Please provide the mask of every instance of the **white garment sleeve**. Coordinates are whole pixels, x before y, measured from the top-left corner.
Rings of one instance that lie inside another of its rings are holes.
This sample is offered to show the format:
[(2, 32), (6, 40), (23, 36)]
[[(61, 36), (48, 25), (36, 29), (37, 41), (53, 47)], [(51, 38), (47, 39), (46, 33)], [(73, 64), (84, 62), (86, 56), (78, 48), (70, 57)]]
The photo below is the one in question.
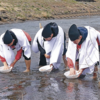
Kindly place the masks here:
[(98, 31), (96, 31), (99, 42), (100, 44), (100, 32)]
[(0, 57), (1, 55), (4, 59), (3, 49), (1, 44), (0, 46)]
[(94, 34), (95, 34), (96, 38), (95, 36), (96, 40), (98, 38), (100, 44), (100, 32), (93, 28), (94, 27), (89, 27), (90, 31)]
[[(85, 58), (81, 60), (83, 60), (82, 63), (83, 61), (82, 66), (85, 66), (84, 68), (92, 66), (90, 64), (93, 63), (93, 59), (91, 59), (93, 56), (92, 52), (93, 54), (94, 52), (93, 53), (92, 51), (94, 47), (92, 43), (90, 42), (89, 41), (87, 48), (86, 53), (84, 57)], [(93, 65), (94, 64), (92, 64), (92, 65)], [(86, 66), (86, 65), (87, 65), (88, 66)]]
[(11, 31), (13, 31), (16, 36), (18, 40), (18, 44), (21, 46), (23, 51), (24, 51), (24, 55), (28, 58), (32, 57), (31, 56), (31, 50), (29, 42), (24, 32), (22, 31), (24, 30), (18, 29), (11, 29)]
[[(24, 55), (28, 58), (32, 57), (31, 56), (31, 50), (29, 42), (25, 35), (24, 33), (22, 37), (18, 39), (19, 43), (19, 44), (22, 48), (23, 51), (24, 49)], [(20, 48), (20, 47), (19, 46), (19, 48)]]
[(31, 57), (31, 50), (29, 42), (26, 37), (23, 37), (23, 38), (20, 43), (21, 46), (24, 51), (24, 55), (29, 58)]
[(32, 45), (32, 49), (35, 53), (39, 52), (39, 50), (37, 40), (38, 38), (38, 41), (41, 46), (42, 47), (43, 47), (43, 43), (42, 32), (43, 28), (39, 30), (36, 34), (33, 41)]
[(64, 44), (62, 41), (63, 41), (61, 37), (58, 37), (55, 43), (51, 52), (50, 63), (50, 64), (57, 63), (58, 62), (59, 64), (61, 60), (60, 60), (62, 55)]
[(70, 58), (72, 61), (75, 67), (76, 54), (77, 50), (77, 45), (75, 44), (69, 39), (68, 44), (67, 53), (66, 54), (66, 58)]
[[(98, 49), (99, 48), (95, 47), (95, 43), (97, 42), (94, 43), (91, 39), (88, 44), (86, 49), (86, 53), (84, 53), (83, 59), (79, 59), (82, 60), (80, 64), (80, 68), (86, 68), (90, 67), (94, 64), (99, 60)], [(95, 39), (95, 41), (96, 41), (96, 40)]]

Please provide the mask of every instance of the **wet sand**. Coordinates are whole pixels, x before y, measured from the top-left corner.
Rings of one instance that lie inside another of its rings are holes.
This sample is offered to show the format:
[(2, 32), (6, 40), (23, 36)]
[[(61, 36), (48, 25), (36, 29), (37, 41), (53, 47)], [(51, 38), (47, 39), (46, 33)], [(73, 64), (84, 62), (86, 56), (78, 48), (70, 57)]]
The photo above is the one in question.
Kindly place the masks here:
[[(71, 80), (66, 78), (63, 74), (65, 71), (65, 67), (63, 61), (61, 61), (61, 65), (58, 72), (46, 73), (41, 73), (38, 71), (39, 65), (38, 67), (39, 58), (39, 54), (40, 53), (36, 54), (32, 52), (32, 56), (31, 69), (30, 73), (25, 73), (21, 72), (24, 71), (26, 67), (25, 68), (24, 58), (22, 57), (16, 64), (12, 72), (5, 74), (0, 73), (0, 100), (100, 100), (100, 88), (98, 88), (98, 83), (97, 79), (91, 79), (92, 75), (88, 75), (83, 79), (80, 80), (78, 79)], [(67, 34), (68, 30), (68, 28), (74, 23), (78, 25), (76, 26), (83, 26), (88, 25), (93, 27), (100, 31), (100, 16), (95, 16), (91, 17), (80, 17), (76, 19), (68, 19), (54, 20), (36, 21), (28, 21), (23, 23), (19, 23), (11, 24), (0, 25), (0, 34), (4, 32), (8, 29), (15, 28), (20, 28), (24, 30), (30, 34), (33, 41), (34, 36), (38, 30), (39, 28), (39, 23), (42, 23), (43, 26), (49, 22), (53, 21), (60, 25), (64, 30)], [(0, 61), (0, 66), (4, 65), (1, 62)]]

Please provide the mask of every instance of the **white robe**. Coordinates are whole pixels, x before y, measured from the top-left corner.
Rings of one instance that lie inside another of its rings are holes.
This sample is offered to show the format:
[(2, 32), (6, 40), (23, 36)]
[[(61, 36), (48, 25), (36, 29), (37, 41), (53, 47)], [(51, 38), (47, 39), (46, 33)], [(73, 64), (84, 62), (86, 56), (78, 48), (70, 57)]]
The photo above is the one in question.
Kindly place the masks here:
[(58, 68), (60, 66), (62, 54), (63, 54), (64, 46), (64, 34), (63, 29), (59, 26), (58, 25), (59, 31), (56, 37), (54, 37), (49, 41), (44, 41), (42, 35), (43, 28), (41, 29), (37, 32), (32, 44), (32, 49), (35, 53), (39, 52), (37, 41), (37, 38), (39, 42), (42, 47), (43, 48), (45, 48), (43, 49), (47, 52), (45, 53), (50, 55), (50, 59), (46, 59), (48, 63), (49, 60), (49, 63), (54, 65), (55, 68)]
[(3, 43), (2, 38), (4, 34), (3, 33), (0, 37), (0, 56), (1, 56), (6, 59), (6, 61), (8, 65), (9, 67), (10, 65), (14, 60), (15, 56), (13, 50), (8, 46)]
[[(94, 69), (94, 66), (97, 61), (99, 61), (99, 55), (98, 44), (96, 40), (98, 38), (100, 42), (100, 32), (99, 32), (93, 28), (89, 26), (85, 26), (85, 27), (88, 31), (88, 34), (86, 40), (82, 43), (81, 48), (80, 50), (79, 48), (79, 69), (87, 68), (83, 71), (83, 74), (89, 73), (89, 74), (93, 73)], [(75, 44), (71, 41), (70, 40), (69, 38), (68, 49), (66, 55), (66, 57), (70, 58), (72, 60), (74, 64), (75, 67), (75, 63), (77, 56), (77, 45)]]
[[(26, 36), (22, 30), (20, 29), (11, 29), (12, 33), (13, 31), (16, 36), (18, 40), (18, 42), (15, 46), (15, 47), (17, 51), (21, 49), (21, 46), (23, 51), (24, 49), (24, 54), (27, 58), (31, 57), (31, 50), (29, 42)], [(14, 53), (11, 47), (10, 47), (3, 43), (2, 37), (3, 37), (5, 33), (3, 33), (0, 37), (0, 55), (5, 58), (9, 66), (13, 61), (14, 61), (15, 57)]]

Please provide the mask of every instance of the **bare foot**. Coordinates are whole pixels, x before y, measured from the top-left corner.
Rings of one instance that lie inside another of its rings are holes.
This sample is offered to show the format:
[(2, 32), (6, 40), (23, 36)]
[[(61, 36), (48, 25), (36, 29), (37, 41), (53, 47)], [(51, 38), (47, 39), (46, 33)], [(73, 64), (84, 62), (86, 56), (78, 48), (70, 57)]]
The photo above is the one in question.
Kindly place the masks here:
[(30, 72), (30, 70), (28, 69), (25, 70), (25, 71), (22, 72)]

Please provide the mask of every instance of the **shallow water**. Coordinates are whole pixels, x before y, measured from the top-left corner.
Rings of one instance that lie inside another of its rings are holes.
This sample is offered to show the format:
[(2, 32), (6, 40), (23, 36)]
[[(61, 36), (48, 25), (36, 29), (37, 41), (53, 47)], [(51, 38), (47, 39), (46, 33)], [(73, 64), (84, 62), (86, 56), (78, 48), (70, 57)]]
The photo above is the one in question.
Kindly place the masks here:
[[(29, 73), (21, 73), (26, 69), (23, 57), (17, 62), (12, 72), (5, 74), (0, 73), (0, 100), (100, 100), (100, 88), (98, 88), (98, 81), (93, 79), (92, 80), (92, 75), (88, 75), (83, 79), (76, 79), (72, 80), (70, 79), (66, 79), (66, 78), (63, 74), (65, 71), (65, 67), (62, 60), (60, 68), (61, 69), (57, 72), (47, 73), (40, 73), (38, 70), (39, 54), (32, 53), (31, 72)], [(100, 31), (100, 16), (95, 16), (91, 17), (82, 17), (75, 19), (68, 19), (54, 20), (36, 21), (28, 21), (23, 23), (19, 23), (11, 24), (0, 25), (0, 34), (4, 32), (8, 29), (13, 28), (20, 28), (24, 30), (30, 34), (32, 38), (33, 39), (36, 32), (38, 31), (39, 27), (39, 23), (42, 23), (43, 26), (49, 22), (53, 21), (60, 25), (64, 30), (67, 34), (68, 30), (68, 28), (74, 23), (78, 25), (76, 26), (82, 26), (89, 25), (96, 28), (96, 29)], [(0, 61), (0, 66), (4, 65), (1, 62)]]

